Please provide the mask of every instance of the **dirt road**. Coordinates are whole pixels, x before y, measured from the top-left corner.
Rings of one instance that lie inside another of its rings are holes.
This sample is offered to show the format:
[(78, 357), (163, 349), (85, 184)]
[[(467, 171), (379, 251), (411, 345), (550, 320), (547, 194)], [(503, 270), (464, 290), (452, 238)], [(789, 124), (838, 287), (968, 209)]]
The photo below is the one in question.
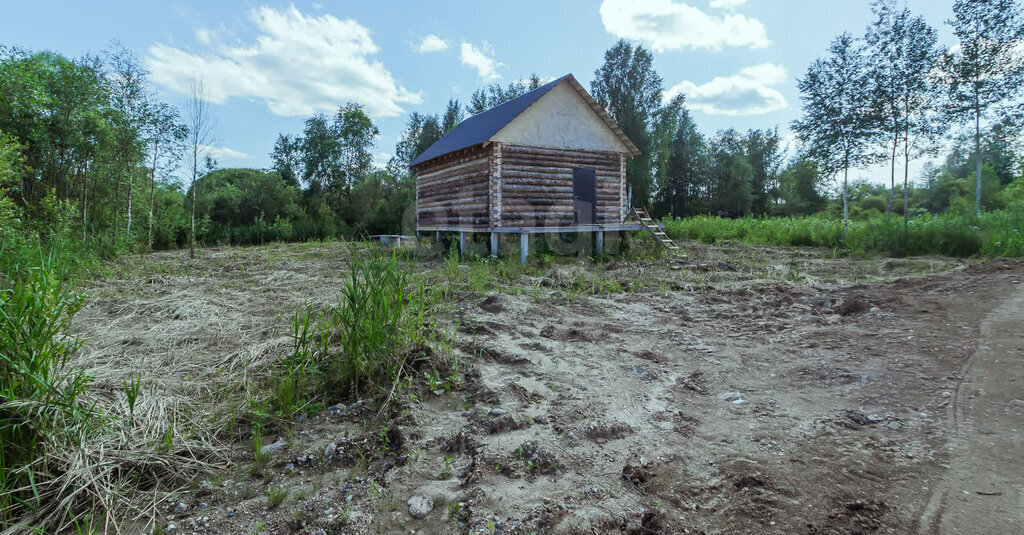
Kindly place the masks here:
[(982, 320), (977, 350), (964, 364), (960, 373), (962, 380), (955, 391), (949, 412), (951, 461), (947, 472), (932, 494), (919, 524), (919, 533), (963, 534), (970, 533), (1001, 534), (1018, 534), (1024, 532), (1024, 409), (1024, 285), (1018, 283), (1018, 289)]

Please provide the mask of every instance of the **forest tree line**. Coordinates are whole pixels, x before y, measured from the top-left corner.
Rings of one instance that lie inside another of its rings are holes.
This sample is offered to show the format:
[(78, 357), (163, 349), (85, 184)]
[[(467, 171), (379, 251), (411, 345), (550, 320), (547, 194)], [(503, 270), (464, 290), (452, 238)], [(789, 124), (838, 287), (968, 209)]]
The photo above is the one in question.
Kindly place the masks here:
[[(804, 113), (791, 125), (801, 143), (788, 150), (777, 127), (703, 135), (680, 96), (664, 100), (665, 86), (648, 48), (624, 40), (612, 45), (590, 81), (590, 92), (642, 152), (627, 162), (627, 180), (634, 205), (647, 205), (654, 215), (796, 216), (820, 213), (864, 217), (892, 214), (938, 213), (973, 200), (979, 210), (994, 210), (1024, 201), (1018, 131), (1024, 63), (1014, 44), (1024, 38), (1020, 9), (1015, 0), (956, 0), (950, 25), (958, 42), (939, 45), (934, 27), (891, 0), (876, 0), (872, 5), (873, 21), (861, 36), (843, 33), (798, 81)], [(416, 183), (407, 163), (464, 119), (540, 86), (543, 81), (535, 74), (525, 81), (479, 88), (465, 103), (452, 99), (438, 113), (411, 112), (389, 163), (376, 166), (373, 157), (380, 131), (359, 103), (343, 103), (334, 113), (309, 116), (300, 132), (280, 134), (273, 147), (269, 169), (221, 169), (211, 154), (211, 120), (200, 86), (181, 109), (159, 99), (147, 80), (147, 72), (129, 51), (116, 44), (103, 53), (73, 60), (56, 53), (0, 47), (0, 206), (0, 234), (9, 250), (21, 235), (74, 239), (103, 252), (136, 251), (187, 246), (192, 231), (200, 244), (247, 244), (278, 240), (303, 240), (410, 231)], [(888, 186), (849, 180), (849, 171), (888, 162)], [(937, 156), (942, 151), (946, 158), (913, 183), (908, 170), (913, 159)]]

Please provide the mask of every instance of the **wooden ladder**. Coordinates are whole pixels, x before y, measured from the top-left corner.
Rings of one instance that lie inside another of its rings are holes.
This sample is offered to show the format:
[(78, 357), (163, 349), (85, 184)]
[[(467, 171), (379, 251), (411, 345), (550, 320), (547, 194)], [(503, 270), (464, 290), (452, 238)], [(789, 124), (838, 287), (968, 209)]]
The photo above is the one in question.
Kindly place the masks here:
[(661, 229), (661, 227), (652, 219), (644, 208), (631, 207), (631, 213), (640, 223), (645, 229), (652, 233), (659, 243), (670, 252), (677, 253), (681, 250)]

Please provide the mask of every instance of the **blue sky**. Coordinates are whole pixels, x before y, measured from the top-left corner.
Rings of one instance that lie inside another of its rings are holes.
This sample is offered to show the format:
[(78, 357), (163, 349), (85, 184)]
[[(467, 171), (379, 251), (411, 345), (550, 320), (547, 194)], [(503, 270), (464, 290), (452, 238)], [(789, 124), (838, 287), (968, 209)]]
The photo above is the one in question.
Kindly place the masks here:
[[(51, 50), (71, 56), (102, 52), (116, 38), (146, 63), (154, 87), (166, 101), (183, 105), (192, 79), (202, 77), (217, 118), (215, 154), (221, 166), (267, 167), (272, 146), (279, 133), (300, 133), (303, 121), (314, 112), (330, 112), (350, 100), (363, 103), (382, 131), (376, 149), (378, 161), (387, 160), (410, 111), (440, 113), (451, 96), (466, 102), (473, 90), (491, 82), (508, 83), (535, 73), (545, 79), (571, 72), (587, 87), (607, 48), (623, 37), (651, 48), (668, 94), (683, 92), (697, 124), (707, 135), (731, 126), (739, 129), (779, 127), (788, 136), (788, 124), (801, 113), (796, 81), (814, 58), (824, 54), (830, 40), (844, 30), (860, 36), (871, 18), (868, 0), (562, 0), (499, 2), (416, 1), (263, 2), (259, 1), (173, 1), (19, 2), (5, 7), (0, 23), (0, 44)], [(909, 7), (939, 29), (942, 43), (951, 44), (951, 33), (943, 22), (950, 17), (952, 0), (908, 0)], [(859, 171), (855, 176), (888, 182), (888, 169)]]

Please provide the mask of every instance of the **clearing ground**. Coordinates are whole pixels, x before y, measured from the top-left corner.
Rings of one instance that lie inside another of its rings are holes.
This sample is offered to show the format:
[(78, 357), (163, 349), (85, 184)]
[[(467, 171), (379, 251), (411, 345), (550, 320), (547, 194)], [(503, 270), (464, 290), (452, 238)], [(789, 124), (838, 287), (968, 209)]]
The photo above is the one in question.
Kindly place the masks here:
[[(153, 516), (173, 532), (196, 533), (730, 533), (1020, 533), (1024, 527), (1024, 471), (1021, 427), (1024, 422), (1024, 262), (1000, 260), (987, 262), (934, 258), (833, 258), (816, 249), (771, 249), (687, 244), (680, 260), (655, 257), (558, 263), (516, 271), (507, 264), (475, 260), (430, 280), (455, 288), (446, 311), (460, 365), (452, 390), (426, 388), (379, 419), (370, 402), (350, 402), (297, 419), (286, 433), (266, 440), (280, 444), (265, 470), (251, 469), (253, 455), (246, 428), (236, 429), (234, 438), (209, 439), (219, 471), (157, 506)], [(258, 378), (290, 349), (290, 316), (298, 306), (335, 304), (349, 251), (342, 243), (208, 249), (195, 261), (178, 251), (132, 258), (95, 286), (74, 325), (86, 342), (77, 364), (97, 377), (95, 388), (116, 404), (124, 376), (137, 369), (166, 414), (222, 414), (225, 400), (258, 388)], [(436, 275), (451, 268), (436, 256), (418, 261), (415, 270)], [(280, 506), (270, 506), (268, 489), (287, 494)], [(410, 498), (417, 510), (431, 509), (422, 519), (410, 516)]]

